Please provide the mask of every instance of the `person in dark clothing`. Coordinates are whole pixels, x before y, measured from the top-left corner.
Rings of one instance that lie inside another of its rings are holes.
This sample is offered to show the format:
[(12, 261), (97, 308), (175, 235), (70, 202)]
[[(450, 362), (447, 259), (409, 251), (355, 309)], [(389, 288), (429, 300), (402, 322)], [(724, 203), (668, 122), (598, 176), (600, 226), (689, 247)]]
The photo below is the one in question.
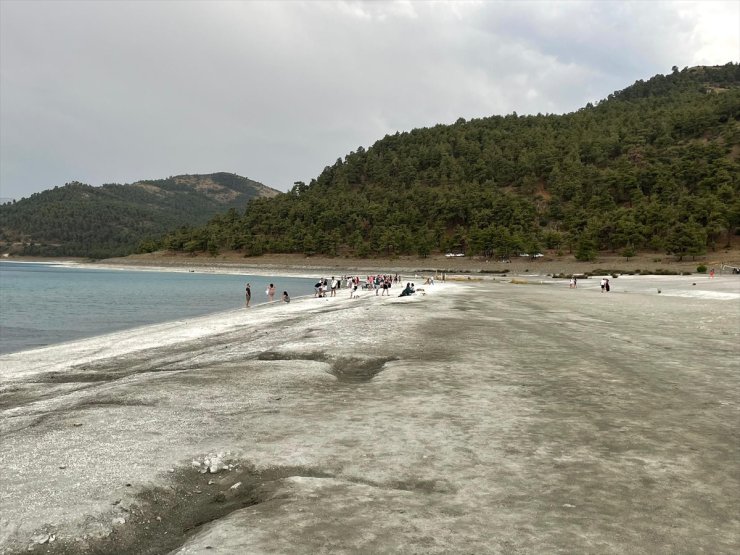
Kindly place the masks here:
[(409, 282), (399, 296), (399, 297), (410, 296), (411, 294), (415, 293), (415, 290), (413, 284)]

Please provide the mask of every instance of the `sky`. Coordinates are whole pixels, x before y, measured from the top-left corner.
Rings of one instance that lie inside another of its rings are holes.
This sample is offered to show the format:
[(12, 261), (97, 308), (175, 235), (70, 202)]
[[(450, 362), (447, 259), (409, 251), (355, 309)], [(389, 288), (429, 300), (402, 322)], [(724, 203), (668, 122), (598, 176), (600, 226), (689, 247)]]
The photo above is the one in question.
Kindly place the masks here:
[(17, 199), (73, 181), (91, 184), (127, 183), (188, 173), (232, 172), (284, 191), (298, 181), (310, 182), (327, 166), (361, 146), (367, 148), (389, 133), (493, 115), (571, 112), (658, 73), (670, 73), (672, 66), (716, 65), (740, 61), (740, 3), (736, 1), (470, 1), (232, 1), (0, 0), (0, 199)]

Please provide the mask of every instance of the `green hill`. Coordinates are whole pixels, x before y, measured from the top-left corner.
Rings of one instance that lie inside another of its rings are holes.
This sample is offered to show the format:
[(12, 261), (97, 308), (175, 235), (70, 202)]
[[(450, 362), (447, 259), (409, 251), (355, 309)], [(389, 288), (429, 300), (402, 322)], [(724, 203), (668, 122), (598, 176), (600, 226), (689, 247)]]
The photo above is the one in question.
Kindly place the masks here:
[(126, 185), (112, 184), (95, 187), (76, 182), (34, 194), (17, 202), (0, 205), (0, 249), (18, 254), (46, 256), (83, 256), (99, 258), (132, 254), (142, 243), (184, 225), (202, 225), (215, 215), (229, 209), (243, 209), (252, 199), (275, 196), (278, 192), (260, 183), (234, 174), (217, 173), (205, 175), (184, 175), (158, 180), (148, 180)]
[(388, 135), (366, 150), (361, 147), (329, 166), (309, 184), (296, 183), (291, 191), (269, 199), (255, 199), (243, 212), (233, 211), (216, 217), (203, 227), (181, 229), (164, 237), (155, 247), (176, 250), (241, 250), (247, 255), (291, 252), (355, 256), (429, 253), (453, 250), (475, 255), (505, 257), (518, 252), (534, 253), (546, 248), (574, 252), (578, 258), (588, 260), (599, 250), (657, 250), (682, 255), (699, 253), (731, 242), (740, 225), (740, 64), (730, 63), (724, 66), (687, 68), (636, 83), (598, 103), (565, 115), (495, 116)]

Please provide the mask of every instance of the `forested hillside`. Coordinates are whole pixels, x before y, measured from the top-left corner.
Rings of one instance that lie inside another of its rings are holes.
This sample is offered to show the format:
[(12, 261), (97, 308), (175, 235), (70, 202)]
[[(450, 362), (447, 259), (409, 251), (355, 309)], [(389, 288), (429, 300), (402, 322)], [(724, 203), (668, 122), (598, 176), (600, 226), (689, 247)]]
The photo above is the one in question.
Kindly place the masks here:
[(0, 205), (0, 249), (18, 254), (49, 256), (82, 256), (101, 258), (131, 254), (143, 243), (183, 225), (203, 225), (213, 216), (230, 208), (243, 210), (249, 201), (255, 198), (275, 196), (278, 192), (257, 182), (234, 174), (217, 173), (206, 175), (183, 175), (160, 180), (142, 181), (128, 185), (111, 184), (95, 187), (76, 182), (32, 195), (17, 202)]
[(579, 259), (591, 259), (598, 250), (652, 250), (679, 254), (696, 254), (728, 244), (740, 229), (740, 65), (731, 63), (724, 66), (688, 68), (638, 82), (600, 102), (566, 115), (496, 116), (389, 135), (367, 149), (359, 148), (323, 171), (311, 184), (297, 183), (289, 193), (251, 202), (244, 211), (234, 209), (213, 218), (206, 226), (182, 228), (145, 247), (193, 251), (242, 250), (247, 256), (270, 252), (365, 256), (377, 254), (418, 254), (454, 250), (468, 254), (505, 257), (518, 252), (534, 253), (546, 248), (574, 252)]

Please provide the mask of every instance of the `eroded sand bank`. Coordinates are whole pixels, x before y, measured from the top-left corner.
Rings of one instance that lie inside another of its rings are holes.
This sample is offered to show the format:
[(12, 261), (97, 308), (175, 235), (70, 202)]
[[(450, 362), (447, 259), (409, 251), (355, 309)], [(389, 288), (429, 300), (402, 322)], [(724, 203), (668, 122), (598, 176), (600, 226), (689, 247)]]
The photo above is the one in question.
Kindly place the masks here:
[[(739, 405), (740, 281), (729, 276), (698, 282), (691, 278), (618, 278), (609, 294), (599, 294), (597, 280), (583, 280), (576, 291), (551, 280), (520, 285), (491, 280), (424, 287), (430, 294), (409, 299), (364, 297), (350, 302), (346, 290), (337, 298), (264, 306), (0, 357), (1, 402), (0, 549), (4, 552), (37, 552), (184, 553), (521, 553), (736, 552), (740, 546), (738, 515)], [(217, 472), (202, 473), (206, 457)]]

